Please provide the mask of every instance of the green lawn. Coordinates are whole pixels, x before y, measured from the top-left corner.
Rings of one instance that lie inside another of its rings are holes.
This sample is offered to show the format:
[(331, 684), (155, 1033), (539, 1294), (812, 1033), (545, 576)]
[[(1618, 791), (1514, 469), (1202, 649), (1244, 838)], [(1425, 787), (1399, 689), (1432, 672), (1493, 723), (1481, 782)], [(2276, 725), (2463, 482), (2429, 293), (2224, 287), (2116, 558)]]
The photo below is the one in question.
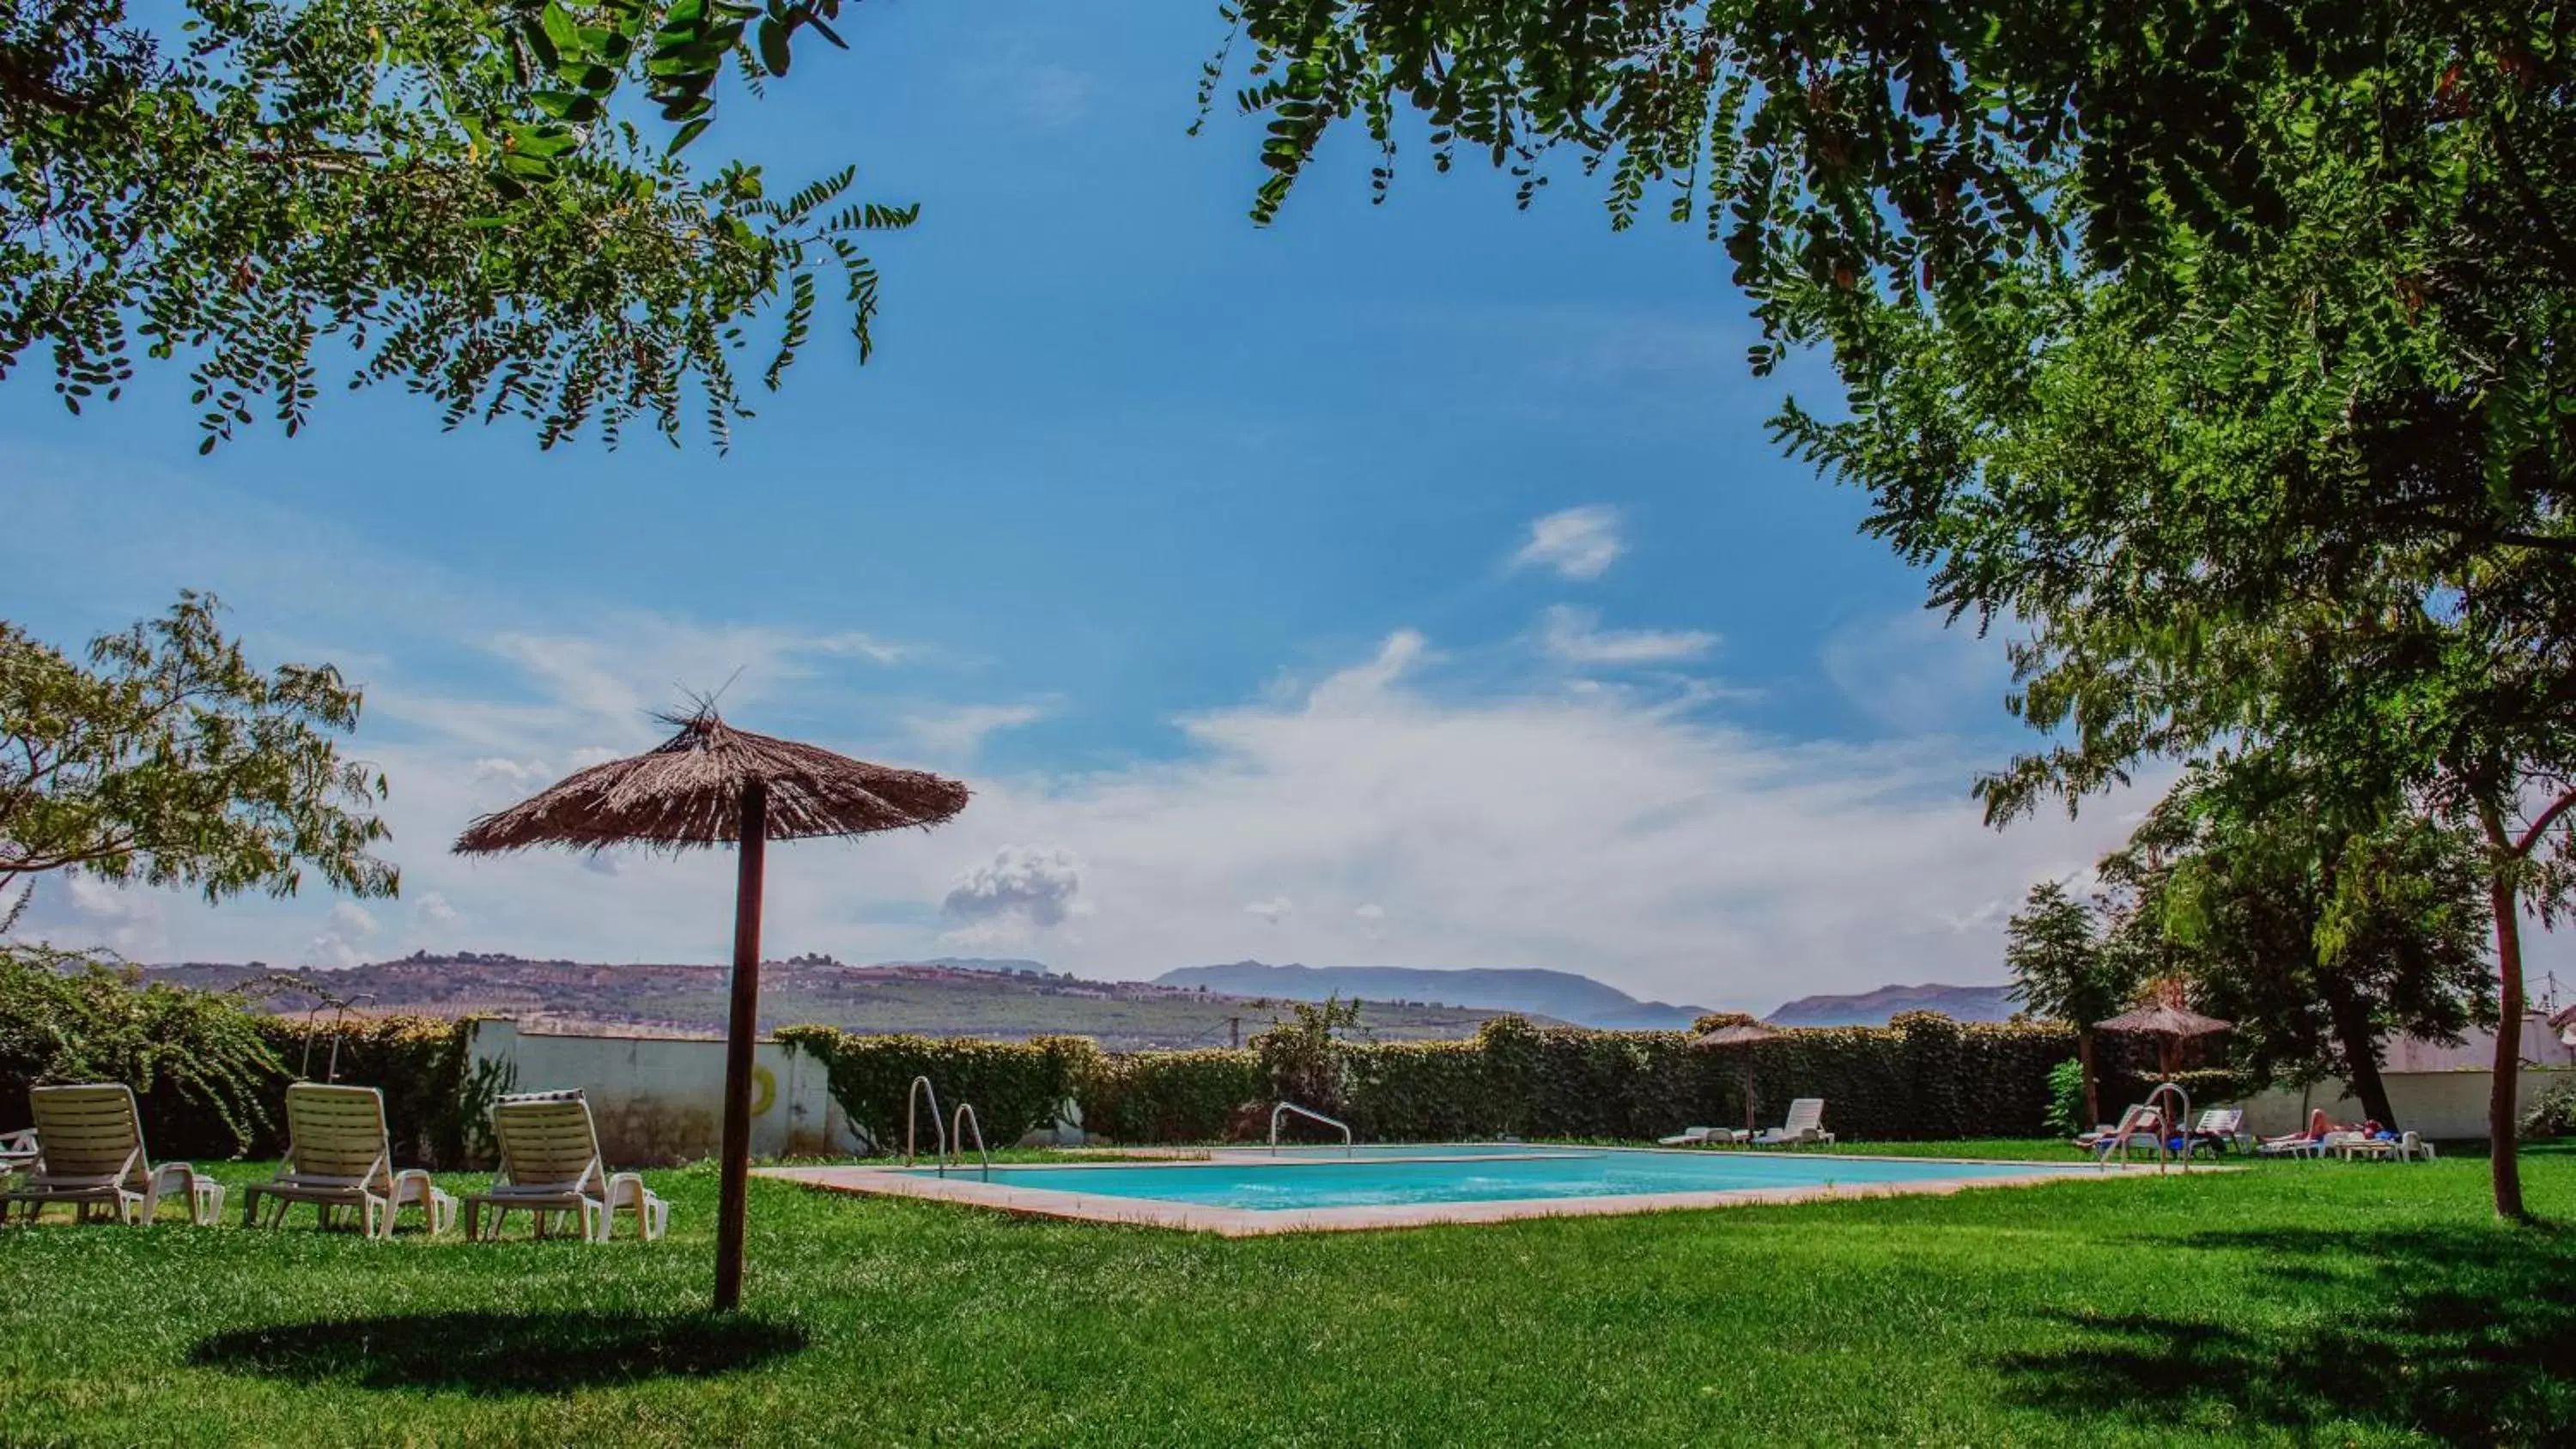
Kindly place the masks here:
[[(2576, 1437), (2576, 1233), (2502, 1229), (2487, 1219), (2483, 1161), (2264, 1164), (2253, 1171), (1808, 1206), (1248, 1240), (1058, 1223), (754, 1183), (750, 1314), (722, 1322), (692, 1312), (708, 1289), (715, 1181), (701, 1170), (656, 1175), (674, 1205), (672, 1238), (654, 1247), (404, 1240), (388, 1245), (314, 1232), (48, 1226), (0, 1233), (0, 1443), (726, 1443), (1230, 1445), (1834, 1443), (2569, 1442)], [(2576, 1153), (2533, 1152), (2525, 1166), (2534, 1207), (2555, 1219), (2576, 1218)]]

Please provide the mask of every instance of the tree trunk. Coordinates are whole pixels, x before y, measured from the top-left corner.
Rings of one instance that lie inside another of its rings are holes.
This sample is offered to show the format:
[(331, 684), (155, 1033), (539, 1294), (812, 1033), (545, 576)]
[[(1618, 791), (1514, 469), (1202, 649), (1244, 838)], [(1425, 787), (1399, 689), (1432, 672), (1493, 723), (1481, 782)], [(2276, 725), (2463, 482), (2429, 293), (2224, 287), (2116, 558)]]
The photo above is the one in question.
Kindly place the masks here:
[(737, 840), (738, 870), (735, 949), (729, 1010), (722, 1121), (717, 1258), (714, 1301), (717, 1311), (733, 1311), (740, 1303), (747, 1215), (747, 1173), (758, 1012), (760, 943), (766, 828), (766, 787), (756, 779), (744, 788)]
[[(2524, 1008), (2515, 864), (2528, 847), (2518, 848), (2508, 833), (2500, 810), (2482, 802), (2478, 812), (2492, 852), (2489, 868), (2490, 903), (2497, 946), (2500, 1007), (2490, 1089), (2489, 1118), (2492, 1198), (2497, 1216), (2510, 1220), (2525, 1219), (2516, 1145), (2520, 1031)], [(2530, 831), (2534, 842), (2547, 821), (2568, 802), (2564, 796)]]
[(2081, 1073), (2085, 1131), (2103, 1122), (2098, 1101), (2098, 1086), (2095, 1057), (2095, 1041), (2093, 1029), (2088, 1025), (2077, 1027), (2077, 1043)]
[(2519, 1174), (2516, 1138), (2521, 1025), (2525, 1009), (2517, 897), (2508, 877), (2500, 873), (2491, 878), (2491, 899), (2498, 954), (2500, 1006), (2489, 1107), (2492, 1192), (2496, 1214), (2509, 1220), (2526, 1217)]
[(2377, 1059), (2378, 1041), (2365, 1004), (2341, 983), (2333, 983), (2330, 969), (2320, 987), (2343, 1059), (2347, 1078), (2367, 1117), (2393, 1132), (2399, 1128)]

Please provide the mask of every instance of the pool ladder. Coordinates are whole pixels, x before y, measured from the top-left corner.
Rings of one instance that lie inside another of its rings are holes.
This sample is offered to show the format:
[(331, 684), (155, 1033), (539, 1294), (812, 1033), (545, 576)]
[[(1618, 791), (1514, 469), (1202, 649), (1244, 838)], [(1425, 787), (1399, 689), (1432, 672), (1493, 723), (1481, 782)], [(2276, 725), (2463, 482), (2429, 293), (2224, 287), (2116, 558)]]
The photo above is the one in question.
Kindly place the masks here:
[(1282, 1101), (1275, 1106), (1271, 1116), (1269, 1142), (1273, 1156), (1278, 1152), (1281, 1121), (1284, 1114), (1294, 1114), (1335, 1129), (1341, 1132), (1347, 1155), (1355, 1156), (1355, 1145), (1352, 1131), (1347, 1124), (1339, 1120), (1298, 1104)]
[(917, 1159), (917, 1109), (926, 1098), (930, 1111), (930, 1118), (935, 1134), (935, 1167), (943, 1179), (952, 1161), (962, 1168), (962, 1150), (969, 1129), (978, 1151), (982, 1178), (989, 1182), (992, 1165), (978, 1116), (970, 1103), (959, 1102), (952, 1119), (944, 1123), (935, 1090), (928, 1076), (916, 1076), (907, 1089), (905, 1148), (905, 1166), (912, 1167)]
[[(2187, 1091), (2175, 1082), (2168, 1080), (2157, 1083), (2148, 1094), (2145, 1102), (2126, 1110), (2118, 1127), (2116, 1144), (2101, 1153), (2101, 1165), (2107, 1171), (2112, 1151), (2117, 1151), (2124, 1166), (2129, 1163), (2130, 1144), (2136, 1121), (2149, 1112), (2157, 1119), (2157, 1164), (2160, 1175), (2165, 1171), (2168, 1161), (2178, 1155), (2182, 1171), (2189, 1172), (2193, 1149), (2191, 1108)], [(2169, 1096), (2180, 1106), (2177, 1113), (2162, 1104)], [(2182, 1145), (2178, 1154), (2169, 1145), (2178, 1134)]]

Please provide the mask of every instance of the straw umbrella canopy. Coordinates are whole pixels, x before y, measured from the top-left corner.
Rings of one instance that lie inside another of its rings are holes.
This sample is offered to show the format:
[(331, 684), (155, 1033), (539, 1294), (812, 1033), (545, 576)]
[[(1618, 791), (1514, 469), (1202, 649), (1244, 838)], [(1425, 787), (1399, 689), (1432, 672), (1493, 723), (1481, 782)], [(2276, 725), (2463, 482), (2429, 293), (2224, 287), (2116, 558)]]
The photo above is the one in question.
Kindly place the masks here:
[(475, 820), (453, 846), (461, 854), (500, 853), (551, 845), (597, 852), (621, 843), (674, 852), (733, 843), (738, 853), (737, 909), (725, 1076), (716, 1307), (731, 1310), (740, 1300), (766, 841), (867, 834), (942, 823), (960, 812), (970, 797), (966, 785), (937, 775), (862, 762), (820, 748), (736, 729), (721, 721), (710, 704), (686, 716), (663, 716), (678, 732), (651, 752), (586, 768), (526, 801)]
[(2153, 1036), (2158, 1039), (2160, 1072), (2168, 1079), (2174, 1074), (2179, 1045), (2182, 1040), (2233, 1030), (2233, 1023), (2196, 1013), (2168, 1001), (2157, 1001), (2094, 1024), (2099, 1031)]
[[(1692, 1038), (1690, 1046), (1703, 1049), (1740, 1048), (1779, 1037), (1781, 1033), (1756, 1021), (1746, 1020), (1718, 1027)], [(1756, 1129), (1754, 1093), (1755, 1056), (1750, 1050), (1738, 1051), (1741, 1070), (1746, 1131), (1750, 1132)]]

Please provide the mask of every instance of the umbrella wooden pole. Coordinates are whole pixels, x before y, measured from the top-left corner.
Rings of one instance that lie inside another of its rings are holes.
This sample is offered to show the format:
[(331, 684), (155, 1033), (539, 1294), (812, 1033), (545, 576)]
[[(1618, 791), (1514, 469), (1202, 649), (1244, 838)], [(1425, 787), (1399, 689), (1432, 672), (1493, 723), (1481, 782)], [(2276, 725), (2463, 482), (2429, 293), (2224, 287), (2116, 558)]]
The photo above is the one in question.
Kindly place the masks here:
[(767, 791), (764, 783), (754, 779), (743, 791), (737, 847), (739, 864), (735, 944), (728, 1029), (722, 1131), (715, 1309), (728, 1312), (739, 1305), (744, 1264), (751, 1103), (759, 987), (760, 933), (767, 817)]

